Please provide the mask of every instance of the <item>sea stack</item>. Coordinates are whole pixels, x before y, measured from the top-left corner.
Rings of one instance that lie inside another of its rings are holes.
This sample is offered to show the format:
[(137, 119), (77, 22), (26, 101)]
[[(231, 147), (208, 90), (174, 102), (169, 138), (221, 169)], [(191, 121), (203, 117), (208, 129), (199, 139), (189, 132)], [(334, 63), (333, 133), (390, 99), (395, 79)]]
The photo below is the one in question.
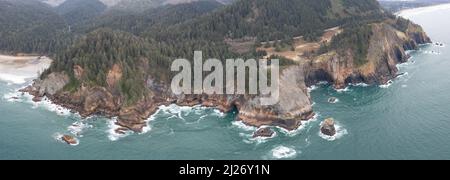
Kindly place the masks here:
[(326, 119), (323, 123), (321, 127), (321, 132), (326, 135), (329, 136), (334, 136), (336, 133), (335, 123), (333, 118), (329, 118), (327, 119)]
[(78, 140), (72, 136), (67, 135), (63, 135), (61, 139), (65, 142), (70, 145), (74, 145), (78, 144)]
[(272, 137), (274, 133), (274, 131), (273, 131), (269, 128), (260, 128), (262, 129), (258, 129), (253, 135), (253, 138), (260, 137)]

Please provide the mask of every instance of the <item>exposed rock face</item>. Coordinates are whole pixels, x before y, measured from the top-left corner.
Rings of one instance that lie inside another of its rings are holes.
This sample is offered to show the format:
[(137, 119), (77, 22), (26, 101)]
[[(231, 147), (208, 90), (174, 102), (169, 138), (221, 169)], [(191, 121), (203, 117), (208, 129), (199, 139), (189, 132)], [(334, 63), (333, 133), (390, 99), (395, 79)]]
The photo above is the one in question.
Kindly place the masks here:
[(43, 80), (39, 80), (39, 79), (34, 82), (33, 89), (37, 94), (35, 95), (41, 97), (47, 95), (54, 95), (59, 91), (63, 89), (65, 85), (69, 82), (69, 77), (64, 73), (51, 73), (47, 78)]
[(241, 106), (239, 109), (239, 118), (246, 124), (258, 127), (266, 125), (273, 126), (279, 126), (289, 130), (297, 129), (301, 125), (301, 121), (305, 121), (315, 116), (312, 109), (310, 96), (304, 81), (304, 71), (302, 66), (291, 66), (282, 71), (280, 79), (280, 90), (279, 103), (272, 106), (260, 106), (259, 97), (253, 98), (243, 101)]
[(328, 136), (334, 136), (336, 134), (335, 123), (333, 118), (329, 118), (327, 119), (326, 119), (323, 123), (321, 127), (321, 132), (324, 134)]
[(370, 39), (367, 57), (367, 63), (361, 66), (354, 65), (354, 57), (350, 49), (342, 53), (332, 51), (318, 56), (306, 63), (306, 82), (308, 86), (316, 83), (319, 81), (324, 81), (331, 82), (335, 88), (340, 89), (344, 88), (350, 83), (382, 84), (386, 84), (388, 81), (396, 76), (398, 71), (396, 65), (400, 63), (406, 62), (409, 57), (405, 52), (407, 50), (413, 50), (417, 48), (418, 44), (429, 43), (431, 42), (430, 38), (425, 34), (419, 26), (411, 23), (405, 33), (394, 28), (387, 22), (376, 23), (371, 25), (373, 34)]
[(253, 135), (253, 138), (260, 137), (272, 137), (274, 133), (274, 131), (273, 131), (269, 128), (260, 128), (262, 129), (258, 129)]
[(80, 66), (76, 65), (74, 67), (74, 74), (76, 79), (81, 80), (82, 77), (84, 73), (84, 69)]
[(78, 144), (78, 140), (75, 138), (71, 136), (67, 135), (63, 135), (61, 139), (62, 140), (68, 144), (70, 145), (74, 145)]
[(110, 87), (114, 87), (122, 78), (122, 70), (120, 66), (116, 64), (114, 64), (112, 69), (108, 72), (106, 79), (107, 83)]

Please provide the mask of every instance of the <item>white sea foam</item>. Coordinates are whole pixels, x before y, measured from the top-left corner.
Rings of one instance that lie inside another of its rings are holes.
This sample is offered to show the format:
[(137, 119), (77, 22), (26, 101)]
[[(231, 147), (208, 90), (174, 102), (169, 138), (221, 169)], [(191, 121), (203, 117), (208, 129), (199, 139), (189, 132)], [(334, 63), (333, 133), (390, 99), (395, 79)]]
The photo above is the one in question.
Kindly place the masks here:
[[(343, 137), (343, 136), (348, 134), (347, 130), (340, 124), (337, 122), (335, 122), (336, 134), (334, 136), (330, 136), (323, 134), (319, 129), (319, 131), (318, 135), (322, 138), (328, 141), (334, 141), (339, 139)], [(320, 128), (322, 126), (323, 122), (320, 124)]]
[(180, 119), (185, 120), (184, 117), (188, 115), (189, 114), (194, 110), (195, 113), (197, 114), (197, 113), (194, 109), (198, 107), (194, 106), (196, 107), (183, 106), (179, 106), (175, 104), (172, 104), (168, 106), (163, 105), (159, 107), (159, 111), (160, 110), (165, 113), (168, 114), (176, 115), (176, 117)]
[(56, 133), (51, 136), (57, 141), (60, 142), (65, 142), (62, 140), (63, 134), (59, 133)]
[(351, 90), (349, 87), (347, 87), (343, 89), (335, 89), (336, 92), (340, 93), (352, 91)]
[(82, 133), (86, 130), (85, 129), (89, 128), (93, 128), (93, 126), (88, 124), (87, 123), (82, 121), (81, 119), (80, 121), (78, 121), (69, 126), (67, 129), (70, 133), (76, 136), (81, 137), (82, 137)]
[[(121, 128), (121, 126), (117, 125), (117, 117), (115, 117), (113, 118), (107, 122), (108, 124), (108, 128), (107, 132), (108, 134), (108, 138), (112, 141), (116, 141), (120, 139), (130, 135), (134, 133), (131, 131), (127, 131), (123, 132), (126, 134), (121, 134), (116, 132), (116, 129)], [(164, 109), (159, 109), (151, 116), (145, 120), (146, 126), (143, 127), (141, 132), (138, 134), (145, 134), (151, 131), (152, 129), (152, 127), (150, 123), (155, 120), (156, 120), (156, 117), (159, 113), (160, 112), (164, 110), (168, 110), (171, 108), (161, 107)]]
[(339, 102), (340, 101), (337, 97), (334, 102), (330, 102), (331, 104), (335, 104)]
[(108, 120), (108, 128), (107, 132), (108, 134), (108, 138), (112, 141), (116, 141), (127, 136), (131, 134), (131, 132), (130, 131), (126, 131), (125, 134), (121, 134), (116, 132), (115, 130), (122, 127), (116, 124), (117, 120), (117, 118), (112, 118), (114, 119)]
[[(406, 55), (410, 55), (411, 53), (417, 51), (415, 50), (406, 50), (405, 53)], [(411, 57), (410, 58), (411, 60)]]
[(396, 77), (397, 78), (401, 78), (409, 75), (409, 73), (407, 72), (404, 73)]
[(365, 83), (358, 83), (354, 84), (350, 83), (349, 86), (362, 87), (368, 87), (369, 85)]
[(308, 92), (310, 92), (310, 93), (315, 90), (319, 88), (315, 85), (311, 85), (313, 86), (307, 88)]
[(15, 92), (8, 93), (3, 96), (3, 98), (10, 102), (24, 102), (34, 105), (31, 107), (35, 109), (41, 107), (51, 112), (55, 112), (58, 115), (62, 116), (66, 116), (73, 115), (73, 114), (69, 109), (65, 108), (62, 106), (55, 104), (46, 97), (42, 98), (42, 100), (38, 102), (34, 102), (33, 100), (33, 96), (28, 93), (24, 93), (20, 92), (17, 90), (13, 91)]
[(232, 124), (233, 126), (241, 129), (247, 131), (256, 131), (257, 129), (256, 127), (247, 125), (241, 121), (233, 121)]
[(386, 84), (380, 85), (378, 86), (381, 88), (385, 88), (385, 89), (390, 87), (394, 82), (395, 81), (389, 80)]
[(424, 54), (439, 55), (442, 54), (440, 53), (442, 52), (431, 50), (433, 51), (423, 51)]
[(407, 61), (409, 62), (401, 63), (396, 65), (397, 69), (400, 69), (406, 66), (413, 64), (414, 61)]
[[(192, 112), (196, 113), (194, 114), (200, 115), (204, 114), (205, 110), (209, 109), (213, 109), (212, 108), (201, 106), (192, 106), (194, 107), (186, 106), (179, 106), (175, 104), (172, 104), (168, 106), (163, 105), (158, 108), (163, 112), (167, 114), (177, 115), (177, 117), (184, 120), (184, 117), (188, 115)], [(226, 114), (217, 109), (214, 109), (213, 111), (214, 113), (212, 114), (219, 117), (223, 117), (227, 115)]]
[(291, 131), (284, 129), (286, 128), (278, 127), (277, 125), (278, 130), (287, 136), (292, 137), (293, 137), (299, 134), (305, 129), (307, 128), (310, 123), (315, 122), (317, 121), (320, 116), (319, 112), (318, 114), (317, 112), (314, 117), (311, 119), (307, 121), (302, 121), (302, 124), (296, 129)]
[(225, 113), (220, 111), (221, 110), (215, 109), (214, 110), (214, 115), (218, 116), (219, 117), (224, 117), (227, 115)]
[(16, 92), (7, 93), (3, 95), (3, 99), (4, 99), (9, 102), (23, 102), (24, 97), (23, 97), (22, 93), (16, 91)]
[(297, 154), (296, 150), (294, 148), (290, 147), (283, 146), (279, 146), (275, 148), (274, 148), (271, 152), (273, 158), (278, 159), (286, 159), (295, 158)]
[(325, 85), (329, 83), (326, 81), (320, 81), (316, 84), (319, 85)]
[(151, 131), (152, 128), (150, 122), (155, 120), (156, 119), (156, 115), (157, 115), (159, 111), (158, 111), (155, 113), (147, 119), (145, 120), (146, 126), (142, 128), (142, 132), (139, 134), (145, 134)]
[(8, 74), (4, 73), (0, 73), (0, 80), (3, 81), (8, 82), (9, 84), (13, 83), (11, 84), (23, 84), (27, 82), (27, 79), (33, 78), (34, 77), (20, 75)]
[(271, 135), (273, 136), (267, 137), (257, 137), (253, 138), (253, 137), (249, 139), (253, 142), (256, 142), (256, 144), (261, 144), (266, 142), (271, 139), (275, 138), (277, 135), (277, 133), (275, 132)]
[(55, 104), (48, 99), (49, 98), (45, 98), (40, 102), (38, 102), (38, 105), (43, 107), (52, 112), (54, 112), (58, 115), (63, 116), (68, 116), (72, 114), (70, 110), (59, 105)]
[(145, 125), (142, 129), (142, 130), (143, 131), (138, 134), (145, 134), (151, 131), (152, 127), (151, 129), (150, 123), (146, 121), (146, 127)]
[[(441, 42), (437, 42), (432, 44), (434, 45), (432, 46), (439, 47), (445, 48), (446, 46), (446, 44)], [(436, 43), (437, 43), (437, 44), (436, 45)], [(441, 46), (441, 44), (442, 44), (442, 45)]]

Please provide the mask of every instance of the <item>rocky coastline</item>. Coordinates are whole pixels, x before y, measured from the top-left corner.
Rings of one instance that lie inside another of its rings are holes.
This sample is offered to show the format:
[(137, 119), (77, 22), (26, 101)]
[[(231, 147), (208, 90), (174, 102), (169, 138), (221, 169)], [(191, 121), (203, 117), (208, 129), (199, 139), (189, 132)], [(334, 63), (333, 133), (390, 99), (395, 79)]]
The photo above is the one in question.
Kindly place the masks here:
[[(281, 71), (280, 84), (280, 100), (278, 104), (271, 106), (261, 106), (258, 100), (259, 96), (233, 95), (185, 95), (177, 96), (172, 93), (168, 85), (154, 82), (150, 76), (147, 81), (148, 95), (132, 105), (126, 105), (111, 84), (117, 83), (121, 79), (120, 67), (114, 66), (107, 76), (109, 87), (87, 87), (83, 84), (74, 93), (63, 89), (69, 82), (69, 76), (63, 72), (53, 72), (44, 79), (38, 79), (31, 85), (21, 90), (34, 96), (36, 101), (45, 96), (53, 102), (64, 107), (79, 113), (83, 118), (92, 115), (100, 115), (108, 117), (118, 117), (116, 124), (121, 127), (116, 132), (124, 133), (128, 130), (140, 133), (147, 124), (146, 120), (157, 111), (159, 106), (164, 105), (176, 104), (182, 106), (192, 106), (199, 105), (216, 108), (225, 113), (236, 110), (238, 114), (238, 119), (247, 125), (256, 127), (269, 126), (278, 126), (290, 131), (295, 130), (305, 121), (312, 119), (315, 114), (312, 107), (312, 101), (307, 88), (321, 81), (329, 82), (337, 89), (345, 88), (349, 84), (365, 83), (370, 84), (384, 84), (398, 75), (397, 64), (406, 62), (409, 58), (405, 51), (417, 49), (419, 44), (431, 43), (430, 39), (418, 25), (410, 23), (405, 31), (396, 30), (388, 21), (372, 25), (373, 34), (370, 40), (366, 63), (360, 67), (353, 64), (354, 58), (350, 50), (342, 52), (332, 51), (307, 59), (303, 62), (285, 68)], [(80, 67), (75, 65), (74, 70), (80, 77), (84, 70)]]

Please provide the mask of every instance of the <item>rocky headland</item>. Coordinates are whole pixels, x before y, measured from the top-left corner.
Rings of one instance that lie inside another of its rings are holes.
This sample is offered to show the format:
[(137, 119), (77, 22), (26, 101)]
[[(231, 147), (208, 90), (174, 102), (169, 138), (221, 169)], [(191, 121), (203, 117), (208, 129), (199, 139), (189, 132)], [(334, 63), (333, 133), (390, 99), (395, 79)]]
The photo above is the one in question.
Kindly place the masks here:
[[(83, 84), (75, 91), (69, 91), (64, 88), (71, 80), (65, 72), (53, 72), (44, 79), (38, 79), (30, 86), (22, 90), (30, 93), (38, 99), (45, 96), (56, 103), (80, 113), (84, 117), (92, 115), (101, 115), (109, 117), (118, 117), (117, 125), (121, 126), (120, 132), (127, 130), (141, 132), (146, 125), (145, 120), (158, 110), (158, 106), (173, 104), (188, 106), (200, 105), (216, 108), (224, 112), (238, 110), (238, 120), (248, 125), (257, 127), (266, 126), (278, 126), (290, 130), (295, 130), (305, 121), (311, 119), (315, 114), (312, 107), (312, 101), (307, 87), (322, 81), (327, 81), (337, 89), (345, 88), (349, 83), (383, 84), (396, 77), (398, 72), (396, 65), (408, 61), (408, 56), (405, 51), (417, 49), (419, 44), (431, 43), (430, 39), (419, 25), (411, 23), (402, 31), (396, 28), (394, 20), (370, 24), (372, 34), (369, 41), (366, 62), (361, 65), (355, 65), (354, 55), (350, 48), (337, 51), (333, 50), (313, 56), (304, 56), (300, 62), (282, 69), (280, 80), (280, 100), (278, 104), (271, 106), (261, 106), (257, 96), (237, 95), (185, 95), (177, 96), (172, 93), (168, 84), (154, 81), (151, 77), (147, 77), (146, 84), (148, 94), (131, 105), (125, 103), (114, 87), (122, 78), (122, 70), (120, 65), (114, 65), (107, 75), (107, 86), (103, 87), (98, 86), (90, 87)], [(76, 78), (82, 77), (84, 72), (83, 68), (79, 66), (73, 66)]]

